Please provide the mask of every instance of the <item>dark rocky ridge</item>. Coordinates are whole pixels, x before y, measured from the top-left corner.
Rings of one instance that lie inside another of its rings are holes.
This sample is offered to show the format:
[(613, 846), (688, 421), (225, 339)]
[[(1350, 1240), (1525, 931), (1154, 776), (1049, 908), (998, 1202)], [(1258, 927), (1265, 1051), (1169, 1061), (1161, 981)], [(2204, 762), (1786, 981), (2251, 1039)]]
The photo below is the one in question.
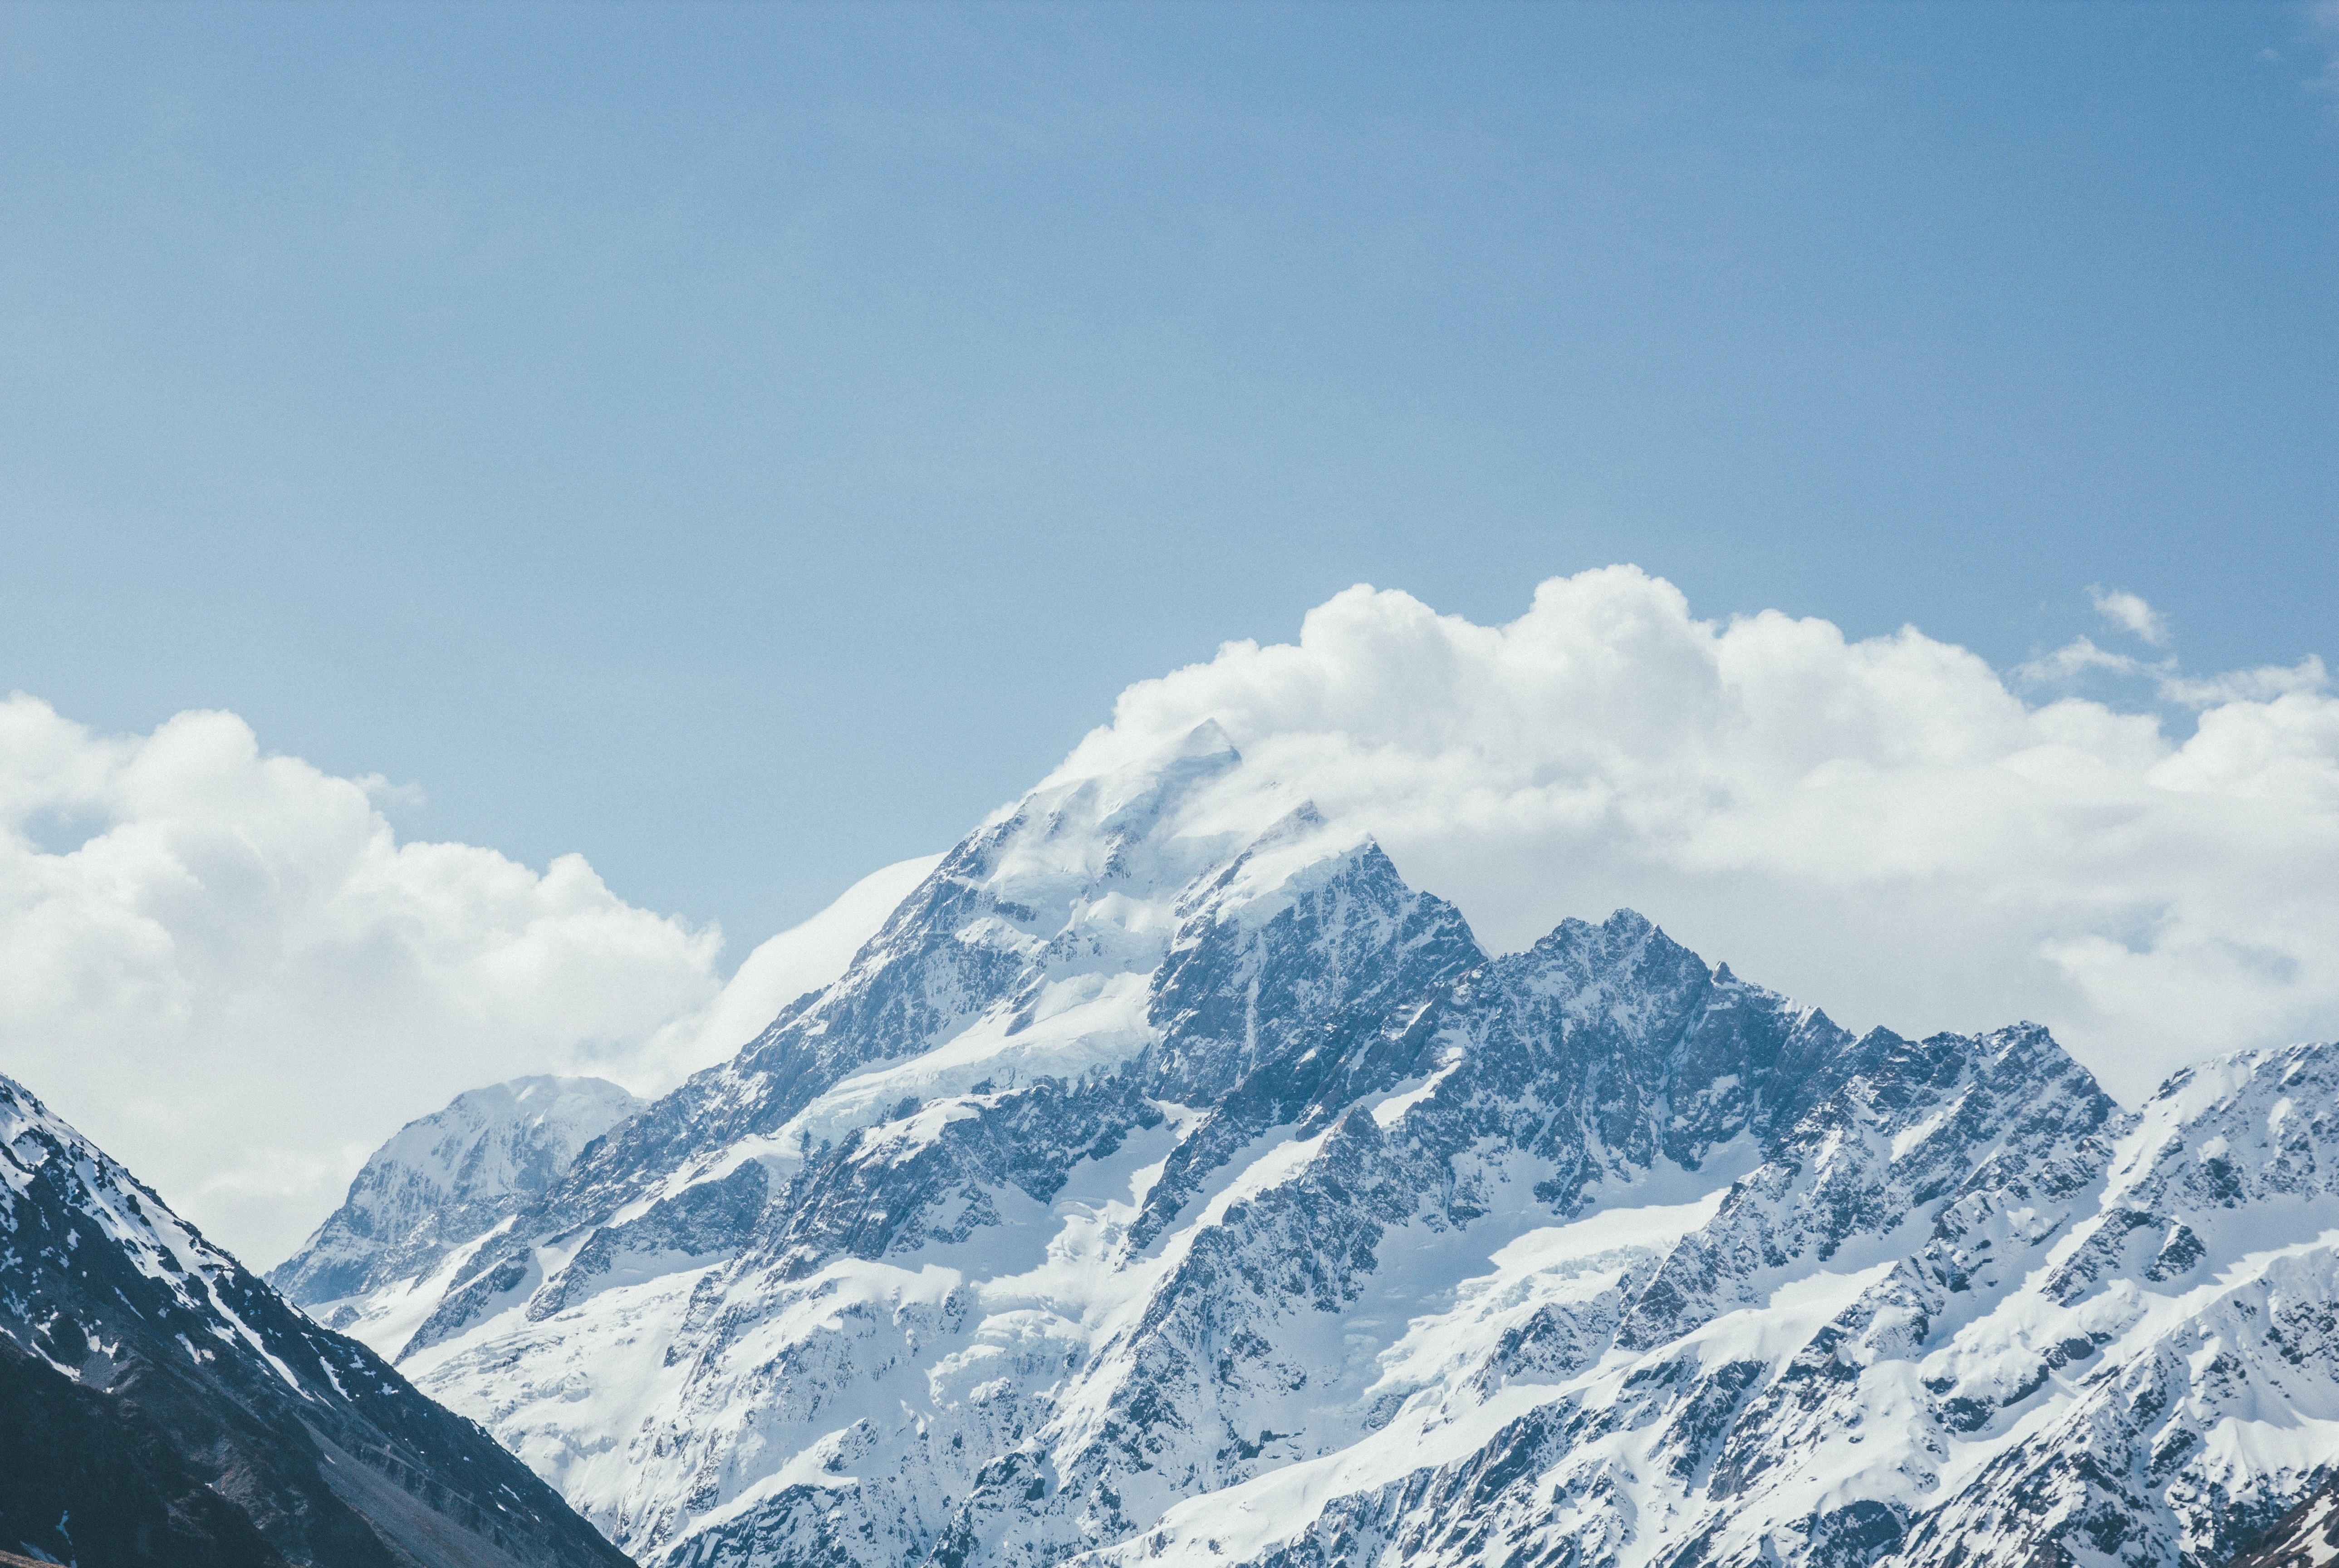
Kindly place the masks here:
[(2232, 1562), (2230, 1568), (2324, 1568), (2339, 1557), (2339, 1460), (2334, 1460), (2333, 1475), (2269, 1528), (2245, 1544)]
[[(371, 1349), (316, 1325), (172, 1213), (158, 1198), (8, 1079), (0, 1080), (0, 1372), (9, 1442), (41, 1445), (38, 1462), (15, 1464), (0, 1493), (19, 1541), (94, 1568), (151, 1561), (356, 1568), (618, 1568), (629, 1561), (481, 1429), (423, 1396)], [(44, 1545), (68, 1514), (74, 1553)]]
[[(163, 1432), (134, 1405), (85, 1387), (4, 1337), (0, 1341), (0, 1540), (55, 1561), (160, 1568), (284, 1568), (285, 1559), (260, 1533), (246, 1514), (211, 1488)], [(0, 1561), (27, 1561), (2, 1553)]]

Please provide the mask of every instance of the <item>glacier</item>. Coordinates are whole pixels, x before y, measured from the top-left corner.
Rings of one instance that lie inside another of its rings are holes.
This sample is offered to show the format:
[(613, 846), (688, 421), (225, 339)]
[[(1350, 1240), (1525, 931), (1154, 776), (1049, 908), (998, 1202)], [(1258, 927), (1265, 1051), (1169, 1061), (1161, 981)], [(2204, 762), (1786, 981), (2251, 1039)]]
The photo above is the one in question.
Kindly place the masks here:
[(1205, 725), (1160, 754), (1048, 780), (957, 844), (885, 917), (837, 979), (794, 1000), (735, 1056), (609, 1124), (537, 1189), (395, 1258), (345, 1247), (334, 1311), (432, 1396), (483, 1425), (628, 1553), (659, 1566), (1191, 1564), (1348, 1568), (1398, 1561), (1571, 1567), (2014, 1563), (2221, 1564), (2318, 1495), (2339, 1446), (2339, 1047), (2305, 1046), (2206, 1062), (2127, 1110), (2038, 1026), (1920, 1039), (1852, 1031), (1693, 955), (1638, 913), (1565, 922), (1523, 952), (1487, 952), (1454, 906), (1410, 885), (1371, 838), (1331, 824)]

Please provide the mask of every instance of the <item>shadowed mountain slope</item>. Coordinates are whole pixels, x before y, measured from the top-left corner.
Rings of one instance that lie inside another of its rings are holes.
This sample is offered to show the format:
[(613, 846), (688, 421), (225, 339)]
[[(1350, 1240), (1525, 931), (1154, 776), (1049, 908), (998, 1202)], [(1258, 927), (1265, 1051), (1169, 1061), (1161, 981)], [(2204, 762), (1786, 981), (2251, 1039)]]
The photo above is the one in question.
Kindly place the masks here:
[(368, 1346), (317, 1326), (169, 1210), (162, 1200), (13, 1081), (0, 1077), (0, 1543), (96, 1568), (148, 1562), (361, 1568), (620, 1568), (627, 1560), (479, 1427), (424, 1397)]

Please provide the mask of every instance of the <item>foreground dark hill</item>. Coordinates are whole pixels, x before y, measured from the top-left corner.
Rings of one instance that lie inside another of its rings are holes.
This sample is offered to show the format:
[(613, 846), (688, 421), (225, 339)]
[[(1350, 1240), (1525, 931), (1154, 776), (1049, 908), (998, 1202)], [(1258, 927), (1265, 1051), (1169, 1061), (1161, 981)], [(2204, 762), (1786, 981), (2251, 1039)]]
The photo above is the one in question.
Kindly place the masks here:
[(480, 1428), (432, 1403), (365, 1346), (318, 1326), (175, 1215), (148, 1189), (14, 1081), (0, 1076), (0, 1546), (89, 1568), (154, 1563), (186, 1568), (622, 1568), (628, 1561)]

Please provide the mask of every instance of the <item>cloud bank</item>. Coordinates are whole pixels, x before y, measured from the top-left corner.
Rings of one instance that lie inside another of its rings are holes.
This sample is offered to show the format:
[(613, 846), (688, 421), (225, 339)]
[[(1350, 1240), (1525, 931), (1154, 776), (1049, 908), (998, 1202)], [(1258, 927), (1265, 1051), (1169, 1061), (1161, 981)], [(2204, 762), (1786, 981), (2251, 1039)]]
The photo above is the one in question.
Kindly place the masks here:
[(275, 1262), (333, 1207), (364, 1157), (397, 1127), (473, 1087), (530, 1071), (593, 1072), (653, 1091), (737, 1047), (790, 997), (843, 970), (834, 917), (774, 941), (725, 989), (715, 968), (721, 935), (627, 905), (573, 853), (538, 873), (491, 850), (455, 843), (399, 843), (365, 783), (331, 776), (295, 758), (263, 755), (250, 727), (230, 713), (183, 713), (144, 737), (101, 737), (21, 694), (0, 705), (0, 1070), (19, 1078), (152, 1183), (182, 1212), (257, 1266)]
[[(1543, 584), (1525, 616), (1499, 627), (1437, 615), (1406, 594), (1355, 587), (1309, 614), (1297, 646), (1227, 645), (1213, 660), (1131, 687), (1059, 771), (1071, 776), (1145, 754), (1215, 718), (1247, 756), (1229, 787), (1300, 798), (1378, 838), (1413, 883), (1456, 901), (1492, 947), (1523, 947), (1562, 918), (1635, 906), (1705, 954), (1861, 1026), (1972, 1030), (2026, 1017), (2046, 1022), (2127, 1100), (2183, 1061), (2246, 1045), (2339, 1035), (2339, 707), (2320, 664), (2199, 676), (2078, 643), (2012, 673), (1916, 632), (1851, 643), (1829, 623), (1777, 615), (1704, 622), (1669, 583), (1619, 567)], [(537, 872), (485, 847), (398, 842), (369, 783), (267, 754), (232, 714), (184, 713), (143, 737), (102, 737), (22, 695), (0, 705), (0, 1069), (25, 1080), (227, 1245), (264, 1265), (294, 1247), (383, 1137), (463, 1090), (528, 1071), (594, 1071), (651, 1093), (735, 1050), (794, 995), (830, 980), (932, 861), (888, 866), (718, 982), (719, 933), (627, 905), (574, 854)], [(2117, 680), (2176, 717), (2055, 694), (2071, 677)], [(2137, 636), (2166, 626), (2138, 599), (2105, 612)]]
[[(1060, 771), (1070, 777), (1139, 756), (1214, 718), (1243, 750), (1249, 785), (1312, 798), (1327, 815), (1376, 834), (1413, 883), (1454, 900), (1492, 946), (1524, 946), (1564, 917), (1635, 906), (1700, 952), (1860, 1026), (1972, 1030), (2026, 1018), (2046, 1022), (2120, 1096), (2135, 1100), (2178, 1063), (2239, 1046), (2339, 1034), (2339, 711), (2319, 662), (2198, 679), (2077, 644), (2010, 683), (1972, 653), (1915, 632), (1850, 643), (1832, 624), (1772, 613), (1722, 622), (1698, 620), (1678, 589), (1629, 567), (1545, 582), (1525, 616), (1497, 627), (1438, 615), (1406, 594), (1355, 587), (1309, 614), (1297, 646), (1227, 645), (1212, 661), (1130, 687)], [(2197, 710), (2189, 723), (2073, 697), (2025, 700), (2060, 676), (2105, 667), (2142, 679), (2141, 695)], [(2144, 601), (2123, 594), (2105, 612), (2138, 636), (2166, 628)]]

